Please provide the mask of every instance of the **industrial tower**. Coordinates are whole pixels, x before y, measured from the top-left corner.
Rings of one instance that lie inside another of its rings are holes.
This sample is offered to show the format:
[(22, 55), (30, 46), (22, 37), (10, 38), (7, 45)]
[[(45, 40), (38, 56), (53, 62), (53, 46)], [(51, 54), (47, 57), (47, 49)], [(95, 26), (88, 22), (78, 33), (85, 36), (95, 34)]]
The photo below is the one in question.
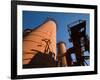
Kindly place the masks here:
[(50, 19), (47, 20), (42, 24), (37, 27), (38, 28), (32, 29), (27, 29), (24, 31), (23, 40), (23, 68), (27, 68), (38, 67), (47, 67), (52, 66), (50, 67), (55, 66), (56, 66), (55, 63), (56, 65), (55, 61), (56, 57), (56, 22), (54, 20)]

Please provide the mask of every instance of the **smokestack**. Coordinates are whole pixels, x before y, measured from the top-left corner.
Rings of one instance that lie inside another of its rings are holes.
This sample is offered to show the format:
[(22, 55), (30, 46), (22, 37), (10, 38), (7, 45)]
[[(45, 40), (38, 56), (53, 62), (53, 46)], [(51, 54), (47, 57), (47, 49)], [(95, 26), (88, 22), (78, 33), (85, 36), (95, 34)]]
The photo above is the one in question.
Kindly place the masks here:
[(29, 63), (30, 62), (33, 57), (34, 59), (34, 56), (38, 53), (36, 52), (41, 52), (41, 55), (43, 53), (48, 54), (49, 50), (50, 51), (54, 54), (54, 59), (56, 59), (56, 24), (54, 20), (49, 19), (49, 20), (46, 21), (41, 25), (37, 28), (29, 31), (27, 32), (28, 34), (24, 36), (23, 41), (23, 63), (24, 65)]
[(58, 59), (58, 67), (59, 65), (63, 67), (66, 66), (67, 66), (66, 58), (65, 53), (66, 55), (66, 47), (64, 42), (59, 42), (57, 46), (58, 48), (58, 57), (60, 57), (59, 60), (60, 58), (60, 63)]

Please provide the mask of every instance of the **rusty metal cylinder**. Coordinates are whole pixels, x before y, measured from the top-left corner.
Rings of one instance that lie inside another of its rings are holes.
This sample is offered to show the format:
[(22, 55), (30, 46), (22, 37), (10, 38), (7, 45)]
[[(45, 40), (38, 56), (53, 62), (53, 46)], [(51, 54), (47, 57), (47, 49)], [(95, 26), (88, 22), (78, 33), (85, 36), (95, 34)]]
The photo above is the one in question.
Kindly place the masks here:
[[(64, 66), (67, 66), (67, 62), (66, 62), (66, 47), (64, 42), (60, 42), (57, 44), (57, 47), (58, 47), (58, 56), (59, 58), (58, 59), (60, 59), (60, 66), (64, 67)], [(59, 62), (58, 62), (58, 66), (59, 66)], [(59, 60), (58, 61), (59, 61)]]
[(46, 42), (49, 42), (47, 43), (49, 46), (49, 50), (53, 53), (54, 53), (55, 56), (53, 57), (56, 58), (56, 23), (52, 20), (48, 20), (46, 21), (37, 28), (36, 29), (32, 29), (25, 37), (24, 35), (23, 42), (23, 64), (27, 64), (32, 60), (30, 59), (34, 58), (35, 54), (38, 52), (44, 53), (45, 49), (46, 48), (48, 49), (48, 45), (47, 48), (46, 46)]

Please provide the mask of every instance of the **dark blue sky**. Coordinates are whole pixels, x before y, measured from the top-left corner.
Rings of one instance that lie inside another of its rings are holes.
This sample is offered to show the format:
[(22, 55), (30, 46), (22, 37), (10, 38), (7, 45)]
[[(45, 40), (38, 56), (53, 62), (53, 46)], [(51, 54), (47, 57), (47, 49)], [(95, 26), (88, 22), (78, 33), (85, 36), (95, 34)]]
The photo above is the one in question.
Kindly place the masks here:
[(72, 46), (71, 42), (70, 44), (69, 41), (69, 36), (68, 29), (67, 25), (75, 21), (80, 20), (86, 20), (86, 32), (88, 35), (89, 37), (89, 31), (90, 33), (89, 28), (89, 14), (75, 13), (63, 13), (49, 12), (43, 12), (29, 11), (23, 11), (23, 25), (24, 29), (31, 28), (32, 29), (43, 23), (46, 19), (47, 21), (48, 16), (50, 18), (52, 18), (56, 21), (58, 29), (57, 30), (57, 42), (62, 41), (63, 41), (67, 44), (66, 47), (68, 48)]

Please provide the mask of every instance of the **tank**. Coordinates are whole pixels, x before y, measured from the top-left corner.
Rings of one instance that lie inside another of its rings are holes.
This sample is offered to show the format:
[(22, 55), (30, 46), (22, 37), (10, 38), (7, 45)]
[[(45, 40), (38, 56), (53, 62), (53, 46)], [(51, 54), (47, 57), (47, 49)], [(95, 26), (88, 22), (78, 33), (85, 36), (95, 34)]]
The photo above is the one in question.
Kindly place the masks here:
[(67, 66), (66, 57), (66, 46), (64, 45), (67, 45), (63, 42), (59, 42), (57, 45), (58, 49), (58, 66), (62, 67)]
[[(48, 54), (46, 55), (51, 55), (52, 59), (53, 57), (55, 61), (56, 57), (56, 22), (54, 20), (50, 19), (49, 19), (44, 22), (42, 23), (44, 24), (39, 25), (37, 28), (33, 29), (28, 29), (24, 31), (23, 40), (23, 65), (29, 64), (34, 59), (37, 54), (37, 53), (45, 55)], [(44, 56), (44, 59), (42, 59), (43, 62), (43, 60), (45, 61), (46, 60)]]

